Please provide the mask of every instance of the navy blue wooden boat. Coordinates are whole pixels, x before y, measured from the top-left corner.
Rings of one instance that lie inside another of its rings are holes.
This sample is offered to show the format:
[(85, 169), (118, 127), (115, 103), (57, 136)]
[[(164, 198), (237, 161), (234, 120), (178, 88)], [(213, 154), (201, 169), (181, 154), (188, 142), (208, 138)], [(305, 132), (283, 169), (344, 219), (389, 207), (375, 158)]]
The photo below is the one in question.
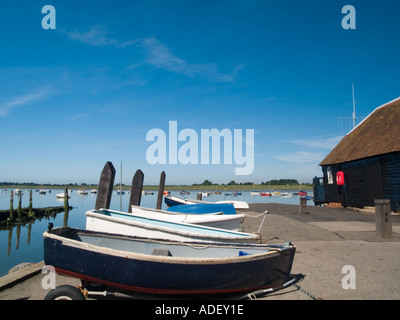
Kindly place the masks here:
[(223, 212), (223, 214), (236, 214), (236, 211), (233, 205), (225, 203), (223, 204), (211, 203), (213, 204), (205, 203), (199, 203), (197, 204), (185, 204), (175, 205), (171, 207), (168, 208), (167, 211), (174, 212), (186, 213), (201, 214), (214, 213), (219, 212)]
[(189, 199), (187, 199), (171, 196), (167, 195), (169, 196), (164, 196), (164, 200), (165, 204), (169, 207), (172, 207), (177, 205), (188, 204), (195, 204), (195, 202)]
[(279, 287), (289, 279), (290, 273), (295, 252), (295, 247), (289, 243), (278, 245), (203, 243), (178, 242), (118, 235), (64, 227), (50, 229), (44, 233), (44, 264), (53, 266), (58, 273), (71, 276), (131, 292), (141, 294), (174, 297), (202, 297), (213, 298), (235, 294), (240, 294), (268, 288)]

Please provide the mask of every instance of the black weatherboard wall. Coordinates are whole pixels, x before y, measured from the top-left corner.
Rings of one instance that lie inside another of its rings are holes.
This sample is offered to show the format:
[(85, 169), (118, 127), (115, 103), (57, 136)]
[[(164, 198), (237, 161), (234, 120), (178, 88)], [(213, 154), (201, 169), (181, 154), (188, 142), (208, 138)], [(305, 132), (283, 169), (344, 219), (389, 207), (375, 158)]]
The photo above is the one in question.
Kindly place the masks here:
[[(314, 178), (314, 198), (315, 204), (331, 202), (338, 202), (345, 206), (363, 207), (368, 206), (374, 206), (374, 201), (378, 199), (390, 199), (392, 210), (399, 211), (400, 201), (400, 97), (377, 108), (358, 125), (349, 132), (325, 158), (320, 164), (323, 174), (323, 178)], [(344, 185), (337, 185), (336, 175), (341, 170), (344, 175)]]
[[(323, 202), (338, 202), (345, 206), (363, 207), (366, 206), (374, 206), (374, 199), (390, 199), (392, 210), (399, 210), (400, 202), (400, 152), (387, 154), (349, 162), (338, 164), (322, 166), (323, 178), (323, 185), (325, 193), (325, 198)], [(343, 171), (345, 184), (339, 187), (336, 182), (336, 175), (338, 171)], [(332, 176), (331, 183), (329, 183), (328, 172), (330, 169)]]

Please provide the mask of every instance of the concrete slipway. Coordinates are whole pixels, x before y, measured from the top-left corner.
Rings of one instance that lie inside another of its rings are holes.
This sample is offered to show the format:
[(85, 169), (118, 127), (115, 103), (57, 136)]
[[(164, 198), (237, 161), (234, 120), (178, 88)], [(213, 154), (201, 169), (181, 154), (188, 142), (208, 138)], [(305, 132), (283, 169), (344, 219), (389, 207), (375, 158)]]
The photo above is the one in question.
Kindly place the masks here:
[[(305, 214), (299, 215), (299, 206), (278, 204), (251, 204), (250, 210), (243, 212), (247, 215), (242, 225), (245, 232), (256, 232), (262, 220), (261, 213), (268, 209), (269, 213), (264, 223), (261, 232), (264, 241), (270, 243), (279, 243), (290, 241), (295, 244), (297, 249), (292, 271), (293, 274), (302, 274), (306, 277), (298, 284), (303, 290), (292, 286), (268, 296), (262, 299), (289, 300), (309, 300), (316, 297), (328, 300), (367, 300), (400, 299), (400, 230), (400, 216), (391, 214), (393, 232), (391, 238), (380, 238), (376, 237), (374, 211), (364, 212), (347, 208), (332, 208), (308, 206)], [(48, 291), (42, 288), (41, 283), (44, 276), (41, 272), (43, 263), (28, 265), (21, 269), (0, 278), (0, 300), (14, 300), (18, 299), (41, 300)], [(347, 276), (351, 274), (345, 266), (352, 266), (355, 273), (355, 289), (343, 287), (343, 283), (348, 285)], [(80, 280), (57, 276), (56, 285), (68, 284), (79, 285)]]

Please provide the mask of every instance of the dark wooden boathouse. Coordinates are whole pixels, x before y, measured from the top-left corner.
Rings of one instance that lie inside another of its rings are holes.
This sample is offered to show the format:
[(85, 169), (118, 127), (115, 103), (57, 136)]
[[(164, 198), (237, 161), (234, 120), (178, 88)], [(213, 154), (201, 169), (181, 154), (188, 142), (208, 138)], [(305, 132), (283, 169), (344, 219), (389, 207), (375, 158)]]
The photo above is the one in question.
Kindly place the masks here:
[(314, 201), (316, 205), (332, 202), (340, 203), (345, 207), (357, 207), (374, 206), (374, 199), (390, 199), (392, 211), (400, 211), (400, 97), (392, 101), (377, 108), (357, 126), (342, 139), (320, 164), (323, 174), (321, 178), (315, 177), (313, 181), (314, 187)]

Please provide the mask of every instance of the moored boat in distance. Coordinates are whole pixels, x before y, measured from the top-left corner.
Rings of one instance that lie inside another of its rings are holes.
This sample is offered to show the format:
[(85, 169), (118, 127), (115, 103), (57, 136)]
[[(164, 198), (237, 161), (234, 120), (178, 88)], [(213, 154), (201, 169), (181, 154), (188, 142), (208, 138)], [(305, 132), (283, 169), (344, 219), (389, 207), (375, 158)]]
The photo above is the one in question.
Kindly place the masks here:
[[(180, 242), (157, 239), (124, 236), (63, 227), (50, 229), (44, 233), (44, 264), (53, 266), (57, 273), (108, 286), (137, 294), (156, 295), (172, 298), (213, 298), (245, 296), (254, 291), (282, 286), (289, 279), (296, 248), (290, 243), (275, 245), (204, 243)], [(48, 294), (45, 299), (56, 299), (57, 288)]]
[[(56, 197), (59, 198), (65, 198), (65, 196), (66, 196), (64, 192), (56, 194)], [(69, 197), (71, 196), (67, 195), (68, 198), (71, 198)]]

